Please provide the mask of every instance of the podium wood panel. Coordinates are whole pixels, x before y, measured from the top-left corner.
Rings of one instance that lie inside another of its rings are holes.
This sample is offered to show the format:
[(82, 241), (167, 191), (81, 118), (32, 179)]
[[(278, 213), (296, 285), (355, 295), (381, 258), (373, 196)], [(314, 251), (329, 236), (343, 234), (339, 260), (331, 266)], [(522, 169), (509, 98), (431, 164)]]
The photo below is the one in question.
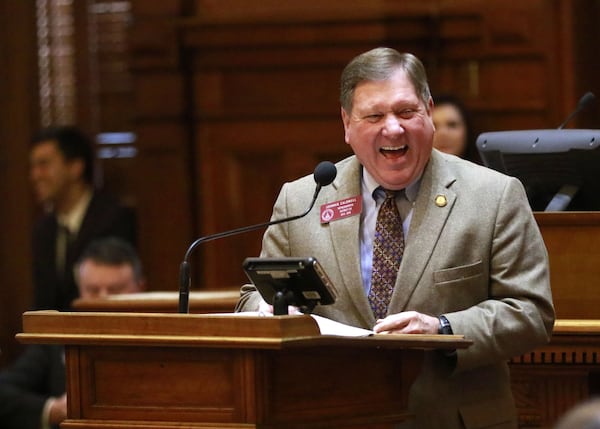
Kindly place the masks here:
[(24, 343), (57, 343), (66, 345), (68, 419), (61, 425), (64, 429), (87, 428), (258, 428), (385, 428), (409, 418), (407, 410), (408, 389), (419, 372), (423, 350), (467, 347), (471, 343), (458, 336), (416, 335), (377, 335), (369, 337), (342, 337), (320, 334), (315, 320), (309, 316), (285, 316), (269, 317), (181, 314), (115, 313), (38, 311), (24, 313), (23, 332), (16, 337)]

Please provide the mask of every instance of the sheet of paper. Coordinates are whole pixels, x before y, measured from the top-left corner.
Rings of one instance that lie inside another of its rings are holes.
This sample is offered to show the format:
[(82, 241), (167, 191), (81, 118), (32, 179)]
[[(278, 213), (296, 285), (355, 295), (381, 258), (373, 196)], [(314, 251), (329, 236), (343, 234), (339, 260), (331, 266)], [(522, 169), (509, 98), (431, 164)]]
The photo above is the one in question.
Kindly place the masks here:
[[(369, 336), (374, 334), (373, 331), (348, 325), (317, 315), (311, 314), (310, 316), (317, 322), (321, 335), (331, 335), (351, 337)], [(248, 316), (271, 317), (274, 315), (268, 313), (264, 313), (256, 311), (246, 311), (248, 312), (226, 313), (220, 313), (217, 315), (240, 316)]]
[(310, 315), (316, 320), (322, 335), (331, 335), (355, 337), (362, 336), (369, 336), (374, 334), (374, 332), (370, 330), (355, 327), (338, 322), (321, 316), (315, 315)]

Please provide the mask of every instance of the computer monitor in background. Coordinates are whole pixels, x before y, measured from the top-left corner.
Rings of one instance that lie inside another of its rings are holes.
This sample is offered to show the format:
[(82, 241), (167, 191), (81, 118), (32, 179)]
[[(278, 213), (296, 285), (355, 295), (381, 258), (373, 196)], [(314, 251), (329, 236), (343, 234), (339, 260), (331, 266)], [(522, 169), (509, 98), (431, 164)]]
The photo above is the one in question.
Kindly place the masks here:
[(600, 211), (600, 130), (592, 129), (541, 129), (534, 130), (491, 132), (483, 133), (477, 137), (476, 144), (484, 164), (488, 167), (520, 179), (526, 190), (533, 211)]

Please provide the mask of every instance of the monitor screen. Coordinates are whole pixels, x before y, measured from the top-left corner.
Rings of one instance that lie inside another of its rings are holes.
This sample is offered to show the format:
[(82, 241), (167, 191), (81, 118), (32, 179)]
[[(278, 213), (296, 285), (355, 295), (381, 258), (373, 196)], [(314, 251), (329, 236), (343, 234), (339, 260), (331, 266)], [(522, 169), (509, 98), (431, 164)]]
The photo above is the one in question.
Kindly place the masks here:
[(518, 178), (523, 183), (533, 210), (538, 211), (595, 211), (600, 210), (600, 130), (590, 129), (541, 129), (535, 130), (492, 132), (483, 133), (477, 137), (476, 144), (484, 164), (488, 167)]

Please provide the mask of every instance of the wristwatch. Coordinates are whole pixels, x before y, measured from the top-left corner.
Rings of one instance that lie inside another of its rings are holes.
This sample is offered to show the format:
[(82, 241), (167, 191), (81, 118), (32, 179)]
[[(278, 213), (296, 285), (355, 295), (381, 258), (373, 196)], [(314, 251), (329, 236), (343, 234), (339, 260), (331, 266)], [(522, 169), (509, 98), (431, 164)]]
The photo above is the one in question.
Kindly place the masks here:
[(452, 335), (453, 331), (449, 321), (448, 320), (444, 315), (440, 315), (438, 318), (439, 322), (438, 334), (447, 335)]

